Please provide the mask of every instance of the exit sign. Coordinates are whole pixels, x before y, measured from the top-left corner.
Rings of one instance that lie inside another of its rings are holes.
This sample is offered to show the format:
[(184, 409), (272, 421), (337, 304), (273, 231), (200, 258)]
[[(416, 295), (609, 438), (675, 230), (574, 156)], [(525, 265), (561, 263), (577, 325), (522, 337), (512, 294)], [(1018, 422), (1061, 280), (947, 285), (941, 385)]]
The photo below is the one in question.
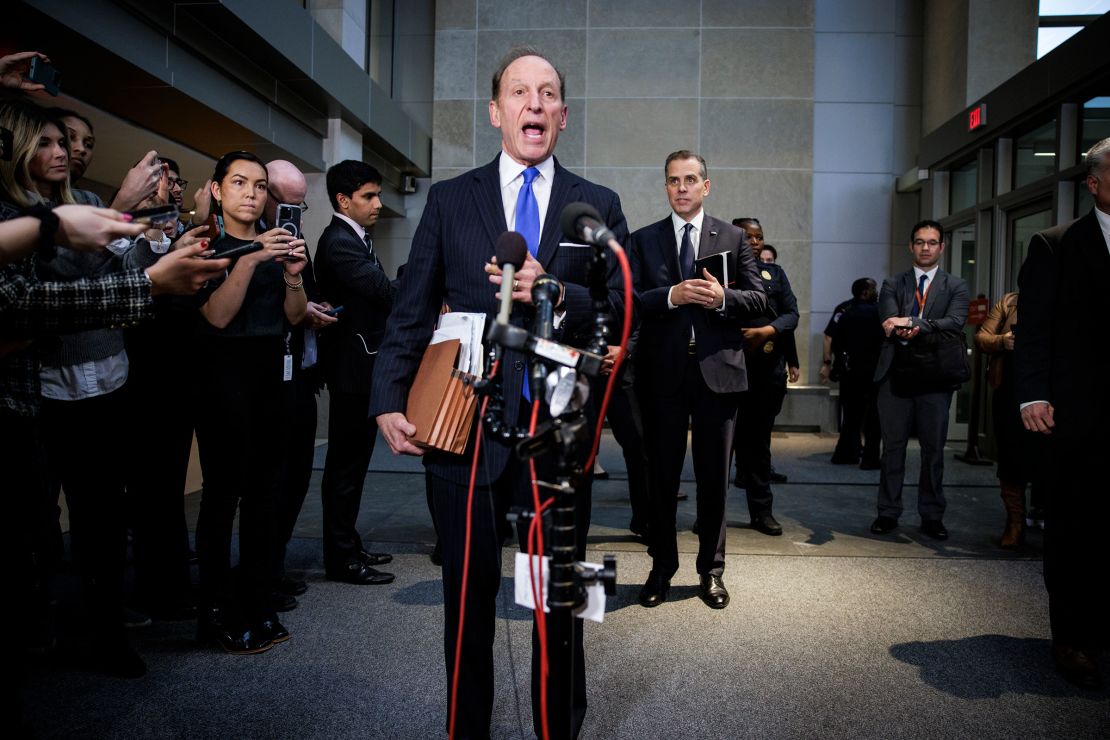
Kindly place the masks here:
[(968, 118), (968, 132), (974, 131), (985, 126), (987, 122), (986, 111), (986, 104), (981, 102), (978, 106), (969, 111)]

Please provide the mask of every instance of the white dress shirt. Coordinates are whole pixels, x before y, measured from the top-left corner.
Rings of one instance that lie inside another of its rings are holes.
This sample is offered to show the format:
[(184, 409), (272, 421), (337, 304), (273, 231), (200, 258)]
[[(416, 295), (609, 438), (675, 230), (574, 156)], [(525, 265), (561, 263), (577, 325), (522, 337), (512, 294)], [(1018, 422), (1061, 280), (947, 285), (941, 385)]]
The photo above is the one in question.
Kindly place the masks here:
[[(702, 209), (688, 222), (672, 211), (671, 218), (672, 227), (675, 233), (676, 241), (676, 254), (681, 267), (681, 247), (683, 231), (687, 223), (693, 224), (693, 228), (690, 232), (690, 242), (695, 262), (699, 257), (700, 236), (704, 219), (704, 209)], [(674, 287), (673, 285), (667, 296), (668, 309), (673, 309), (677, 306), (671, 302), (671, 297)]]
[[(515, 223), (517, 200), (523, 181), (523, 173), (527, 166), (515, 161), (502, 150), (499, 162), (499, 171), (502, 201), (507, 225), (510, 231), (516, 231)], [(554, 157), (550, 157), (535, 166), (540, 174), (533, 180), (532, 188), (539, 212), (539, 232), (542, 236), (551, 195), (554, 172)]]

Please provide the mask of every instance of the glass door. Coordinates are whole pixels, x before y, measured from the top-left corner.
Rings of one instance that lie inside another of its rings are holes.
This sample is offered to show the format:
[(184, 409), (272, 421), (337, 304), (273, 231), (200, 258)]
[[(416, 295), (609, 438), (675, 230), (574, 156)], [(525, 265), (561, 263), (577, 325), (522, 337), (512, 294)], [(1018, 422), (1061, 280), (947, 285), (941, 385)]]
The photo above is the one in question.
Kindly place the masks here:
[(1007, 232), (1006, 257), (1007, 272), (1004, 290), (992, 299), (996, 301), (1006, 292), (1016, 291), (1020, 269), (1027, 255), (1029, 243), (1033, 235), (1040, 231), (1050, 228), (1053, 224), (1051, 200), (1041, 200), (1017, 209), (1013, 209), (1007, 213), (1008, 228)]
[[(978, 265), (976, 259), (976, 228), (974, 222), (955, 227), (945, 235), (949, 260), (949, 272), (963, 279), (968, 285), (973, 297), (978, 275)], [(961, 441), (967, 439), (969, 418), (971, 413), (971, 383), (965, 383), (956, 394), (950, 412), (948, 437), (950, 441)], [(974, 328), (966, 325), (964, 329), (969, 347), (973, 345)]]

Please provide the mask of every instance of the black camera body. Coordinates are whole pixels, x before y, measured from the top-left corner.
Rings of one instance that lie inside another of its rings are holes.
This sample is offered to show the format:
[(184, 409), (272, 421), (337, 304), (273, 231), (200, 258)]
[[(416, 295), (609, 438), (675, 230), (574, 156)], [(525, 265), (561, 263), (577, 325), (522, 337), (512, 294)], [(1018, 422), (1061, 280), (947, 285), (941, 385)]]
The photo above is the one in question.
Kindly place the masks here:
[(300, 205), (285, 204), (284, 203), (277, 205), (276, 218), (276, 226), (286, 230), (296, 238), (301, 238), (301, 220), (302, 210)]

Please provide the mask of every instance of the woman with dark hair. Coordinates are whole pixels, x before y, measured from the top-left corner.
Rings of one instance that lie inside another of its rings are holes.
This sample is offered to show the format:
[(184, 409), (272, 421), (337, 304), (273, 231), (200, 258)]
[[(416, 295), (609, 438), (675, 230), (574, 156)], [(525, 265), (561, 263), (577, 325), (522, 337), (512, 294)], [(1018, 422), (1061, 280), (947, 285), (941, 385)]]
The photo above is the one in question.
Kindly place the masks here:
[[(271, 607), (269, 577), (274, 535), (274, 509), (283, 433), (283, 383), (292, 380), (289, 329), (306, 315), (306, 303), (301, 272), (306, 264), (304, 241), (277, 227), (260, 234), (258, 224), (266, 206), (268, 181), (265, 166), (255, 155), (242, 151), (225, 154), (216, 164), (210, 190), (221, 235), (212, 245), (217, 256), (235, 248), (256, 243), (262, 247), (233, 259), (225, 277), (212, 281), (200, 294), (202, 321), (197, 333), (197, 434), (204, 484), (196, 535), (200, 570), (201, 602), (197, 639), (240, 655), (261, 652), (291, 637)], [(240, 566), (234, 584), (230, 563), (232, 528), (238, 506)]]

